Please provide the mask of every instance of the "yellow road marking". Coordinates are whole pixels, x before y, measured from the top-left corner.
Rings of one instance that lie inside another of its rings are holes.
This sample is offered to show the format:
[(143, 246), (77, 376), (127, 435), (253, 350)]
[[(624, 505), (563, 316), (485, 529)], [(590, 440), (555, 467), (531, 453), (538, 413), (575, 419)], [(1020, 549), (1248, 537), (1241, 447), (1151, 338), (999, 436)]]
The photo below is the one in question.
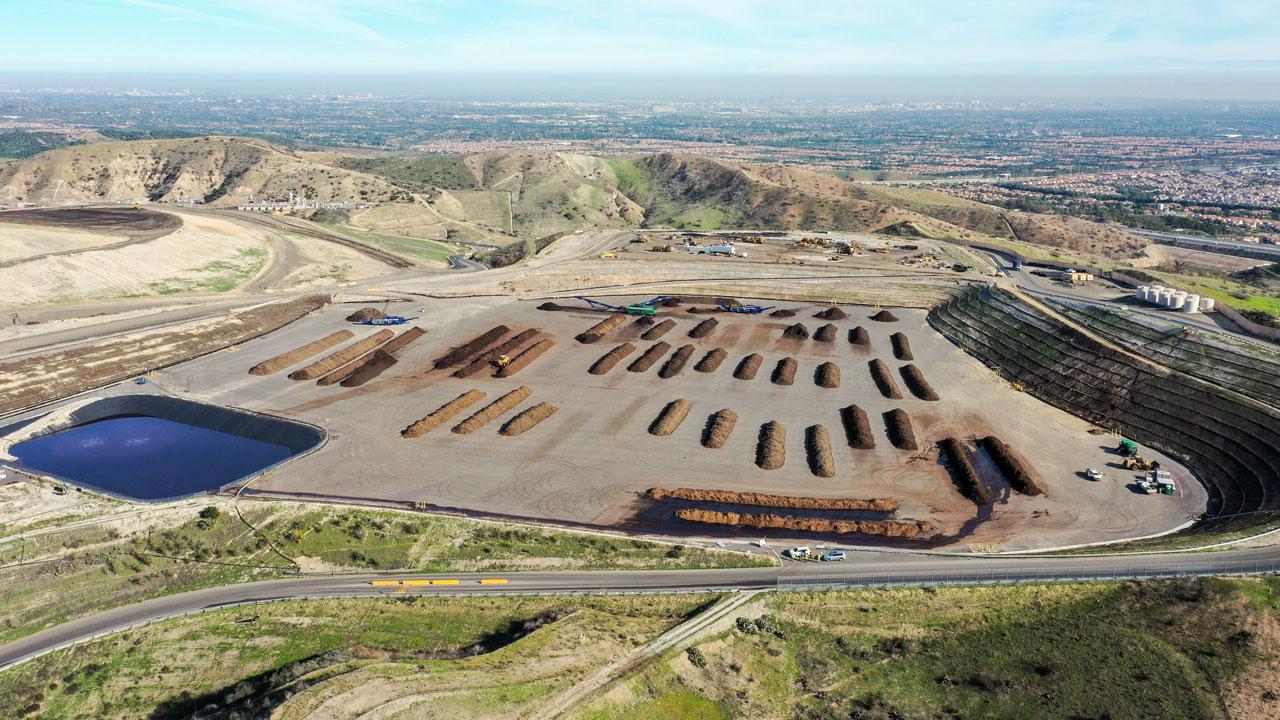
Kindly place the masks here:
[(410, 586), (424, 586), (430, 584), (431, 581), (424, 579), (407, 579), (403, 581), (403, 585)]
[(508, 580), (504, 578), (486, 578), (479, 580), (479, 584), (507, 584)]
[(434, 579), (429, 581), (431, 585), (457, 585), (460, 581), (457, 579)]
[(396, 587), (400, 585), (400, 580), (372, 580), (370, 584), (374, 587)]

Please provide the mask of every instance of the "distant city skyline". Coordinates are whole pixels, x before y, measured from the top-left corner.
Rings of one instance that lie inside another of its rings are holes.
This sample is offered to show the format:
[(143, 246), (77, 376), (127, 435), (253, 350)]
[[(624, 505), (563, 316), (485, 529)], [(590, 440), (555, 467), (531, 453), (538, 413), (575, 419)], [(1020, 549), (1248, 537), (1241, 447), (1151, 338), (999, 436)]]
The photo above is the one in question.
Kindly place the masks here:
[[(37, 3), (0, 0), (6, 32), (0, 47), (0, 87), (42, 77), (100, 83), (103, 76), (156, 78), (186, 75), (207, 78), (318, 76), (402, 78), (417, 76), (652, 76), (692, 79), (722, 76), (874, 78), (962, 78), (957, 91), (997, 93), (1001, 77), (1025, 94), (1043, 94), (1059, 85), (1072, 95), (1090, 89), (1090, 78), (1118, 78), (1097, 87), (1120, 97), (1132, 91), (1163, 97), (1277, 99), (1280, 74), (1280, 18), (1272, 3), (1254, 0), (1182, 2), (1075, 0), (876, 1), (655, 0), (602, 3), (580, 0), (492, 0), (480, 3), (433, 0), (53, 0)], [(1016, 78), (1050, 78), (1048, 87)]]

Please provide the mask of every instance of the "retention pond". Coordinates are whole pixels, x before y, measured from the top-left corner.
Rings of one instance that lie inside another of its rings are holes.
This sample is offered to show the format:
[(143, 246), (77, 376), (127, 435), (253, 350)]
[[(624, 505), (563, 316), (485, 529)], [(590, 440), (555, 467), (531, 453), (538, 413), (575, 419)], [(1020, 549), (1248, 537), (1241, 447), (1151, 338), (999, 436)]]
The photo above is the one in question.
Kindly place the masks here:
[(8, 451), (23, 468), (91, 489), (133, 500), (161, 501), (214, 491), (261, 472), (319, 445), (325, 437), (318, 428), (282, 419), (160, 396), (126, 396), (95, 401), (70, 413), (65, 420), (50, 425), (13, 444)]

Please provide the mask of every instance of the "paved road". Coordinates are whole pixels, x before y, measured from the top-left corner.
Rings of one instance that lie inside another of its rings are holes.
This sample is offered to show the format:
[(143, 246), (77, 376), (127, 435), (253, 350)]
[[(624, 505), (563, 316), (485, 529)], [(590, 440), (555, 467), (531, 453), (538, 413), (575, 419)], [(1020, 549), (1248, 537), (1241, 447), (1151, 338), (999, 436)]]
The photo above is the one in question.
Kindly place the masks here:
[[(85, 640), (149, 622), (239, 604), (297, 598), (372, 596), (407, 594), (631, 593), (681, 591), (782, 589), (899, 585), (995, 583), (1280, 572), (1280, 546), (1211, 552), (1079, 557), (1022, 556), (979, 557), (895, 552), (851, 552), (846, 563), (785, 562), (781, 567), (709, 570), (597, 572), (548, 572), (394, 576), (360, 575), (272, 580), (198, 590), (136, 603), (58, 625), (0, 647), (0, 669)], [(396, 577), (430, 578), (456, 580), (458, 584), (381, 588), (369, 583)], [(505, 578), (506, 584), (480, 584), (480, 579)]]
[(1163, 232), (1130, 228), (1123, 228), (1128, 232), (1150, 238), (1160, 243), (1173, 244), (1212, 251), (1217, 250), (1230, 255), (1238, 255), (1243, 252), (1252, 253), (1247, 257), (1263, 256), (1280, 262), (1280, 246), (1245, 243), (1237, 241), (1204, 238), (1193, 235)]

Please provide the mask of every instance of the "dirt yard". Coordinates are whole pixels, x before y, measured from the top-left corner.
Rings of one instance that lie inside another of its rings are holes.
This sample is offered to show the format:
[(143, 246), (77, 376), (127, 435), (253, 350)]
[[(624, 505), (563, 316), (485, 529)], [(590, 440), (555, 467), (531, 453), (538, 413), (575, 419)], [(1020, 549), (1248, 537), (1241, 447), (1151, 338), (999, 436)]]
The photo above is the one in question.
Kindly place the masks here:
[[(845, 306), (836, 342), (786, 339), (781, 335), (791, 321), (820, 322), (812, 316), (828, 306), (783, 303), (797, 312), (794, 318), (718, 315), (720, 326), (703, 338), (690, 338), (687, 333), (707, 315), (688, 313), (687, 307), (663, 308), (658, 319), (675, 319), (668, 358), (680, 345), (694, 345), (694, 360), (717, 347), (727, 350), (727, 360), (713, 372), (688, 370), (663, 379), (664, 360), (636, 373), (623, 361), (599, 376), (588, 371), (601, 355), (619, 343), (632, 342), (639, 353), (653, 344), (638, 337), (650, 326), (629, 320), (596, 343), (584, 344), (573, 339), (602, 317), (589, 310), (539, 311), (533, 302), (485, 299), (421, 301), (426, 337), (398, 353), (398, 364), (359, 389), (287, 380), (287, 371), (263, 378), (247, 374), (253, 364), (339, 329), (354, 307), (335, 307), (241, 346), (241, 353), (207, 356), (160, 372), (154, 383), (200, 399), (295, 417), (327, 427), (331, 440), (320, 450), (270, 473), (254, 489), (297, 494), (423, 502), (442, 508), (669, 534), (712, 535), (717, 531), (673, 519), (680, 502), (647, 500), (642, 493), (656, 485), (827, 497), (890, 497), (902, 502), (895, 518), (936, 523), (930, 543), (1020, 549), (1112, 540), (1172, 530), (1205, 505), (1203, 490), (1177, 463), (1156, 454), (1178, 479), (1181, 494), (1172, 498), (1138, 495), (1108, 450), (1115, 439), (1089, 434), (1090, 425), (1016, 391), (926, 326), (922, 310), (895, 309), (899, 322), (871, 323), (872, 307)], [(556, 341), (551, 350), (508, 381), (486, 371), (459, 379), (452, 366), (435, 369), (433, 360), (501, 323), (512, 335), (532, 327)], [(458, 435), (443, 427), (420, 437), (401, 438), (401, 431), (470, 389), (486, 393), (470, 412), (523, 385), (533, 393), (476, 432)], [(913, 356), (941, 400), (885, 399), (873, 384), (867, 361), (879, 357), (899, 374), (888, 337), (896, 331), (909, 335)], [(995, 434), (1031, 461), (1048, 488), (1046, 497), (1015, 494), (973, 439)], [(966, 443), (977, 472), (993, 489), (994, 505), (979, 507), (962, 495), (941, 461), (936, 441), (953, 435)], [(790, 356), (799, 365), (792, 385), (773, 384), (765, 371), (748, 381), (734, 378), (734, 367), (751, 352), (763, 355), (765, 369)], [(785, 460), (779, 469), (763, 469), (755, 464), (760, 428), (771, 420), (785, 428)], [(806, 429), (815, 424), (830, 430), (834, 477), (819, 477), (807, 461)], [(846, 440), (840, 411), (853, 403), (866, 410), (876, 447), (854, 450)], [(919, 450), (902, 451), (891, 444), (882, 414), (897, 407), (908, 412)], [(539, 402), (553, 403), (559, 411), (517, 437), (498, 433), (506, 421)], [(736, 427), (721, 448), (706, 448), (701, 441), (711, 415), (725, 408), (737, 414)], [(647, 432), (664, 406), (679, 398), (693, 405), (687, 419), (666, 436)], [(843, 371), (840, 388), (823, 388), (814, 380), (815, 370), (826, 361)], [(846, 338), (859, 325), (869, 332), (870, 347), (852, 345)], [(1104, 482), (1088, 482), (1078, 474), (1091, 465), (1107, 472)]]

